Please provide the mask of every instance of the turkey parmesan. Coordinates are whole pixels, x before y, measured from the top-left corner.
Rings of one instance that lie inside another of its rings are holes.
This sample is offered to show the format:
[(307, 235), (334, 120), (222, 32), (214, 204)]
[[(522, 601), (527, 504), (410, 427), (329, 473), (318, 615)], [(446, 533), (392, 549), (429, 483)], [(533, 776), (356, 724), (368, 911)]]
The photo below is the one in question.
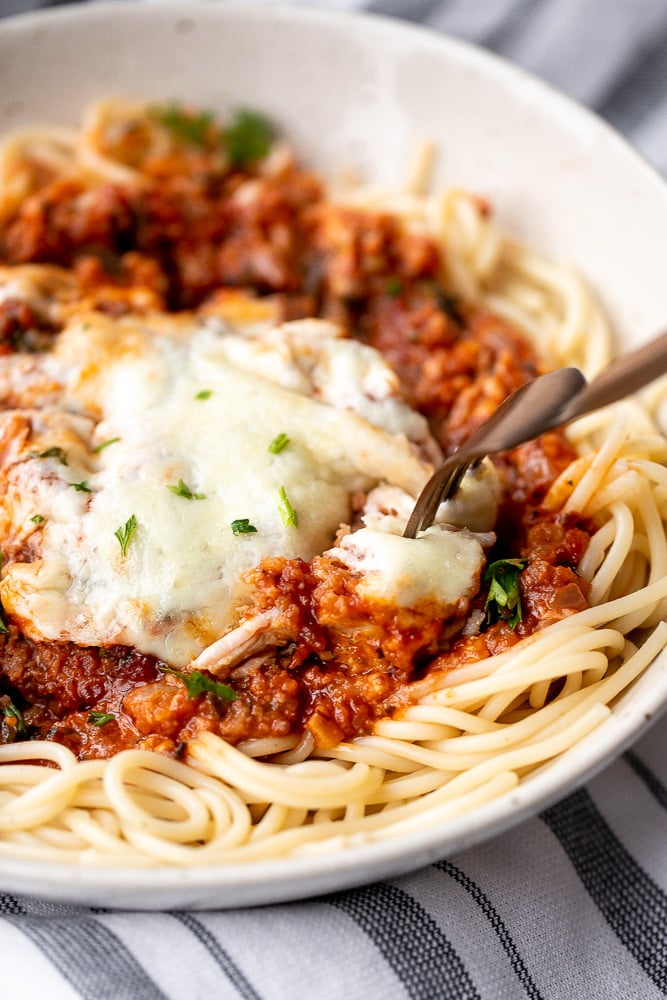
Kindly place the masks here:
[[(244, 573), (270, 555), (309, 560), (330, 547), (341, 524), (349, 522), (352, 496), (383, 482), (415, 497), (439, 453), (424, 419), (400, 401), (397, 378), (376, 350), (346, 338), (334, 324), (312, 320), (244, 329), (218, 318), (110, 317), (93, 312), (71, 317), (51, 352), (32, 359), (24, 408), (16, 403), (0, 415), (3, 484), (2, 529), (10, 553), (1, 587), (3, 609), (35, 640), (68, 640), (83, 645), (126, 644), (181, 668), (232, 625), (235, 611), (249, 597)], [(484, 558), (481, 547), (475, 542), (460, 572), (450, 575), (449, 604), (467, 594)], [(3, 359), (1, 376), (5, 386), (15, 386), (14, 369), (26, 361), (17, 354)], [(278, 451), (270, 447), (278, 431), (287, 443)], [(380, 559), (391, 559), (384, 542)]]

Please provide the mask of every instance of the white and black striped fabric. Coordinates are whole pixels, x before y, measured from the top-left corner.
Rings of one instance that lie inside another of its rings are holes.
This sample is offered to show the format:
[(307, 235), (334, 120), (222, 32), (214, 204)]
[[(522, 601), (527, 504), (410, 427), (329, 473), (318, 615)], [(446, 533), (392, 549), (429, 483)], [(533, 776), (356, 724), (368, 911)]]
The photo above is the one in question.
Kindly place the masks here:
[[(402, 878), (301, 903), (252, 910), (198, 913), (129, 913), (61, 906), (0, 893), (0, 998), (64, 1000), (227, 1000), (385, 1000), (650, 1000), (667, 995), (667, 720), (661, 721), (634, 747), (590, 784), (514, 830), (487, 843)], [(598, 111), (626, 135), (659, 168), (667, 173), (667, 0), (370, 0), (327, 0), (327, 7), (368, 10), (420, 22), (490, 48), (546, 79)], [(0, 0), (0, 14), (9, 15), (41, 4), (26, 0)]]

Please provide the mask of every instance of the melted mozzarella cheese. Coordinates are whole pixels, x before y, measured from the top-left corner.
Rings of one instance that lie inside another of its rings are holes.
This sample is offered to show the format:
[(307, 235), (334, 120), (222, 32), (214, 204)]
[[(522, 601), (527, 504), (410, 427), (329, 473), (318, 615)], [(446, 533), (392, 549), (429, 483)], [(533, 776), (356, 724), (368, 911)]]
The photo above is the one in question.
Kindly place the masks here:
[[(270, 554), (309, 559), (328, 548), (340, 524), (349, 519), (351, 494), (386, 481), (415, 496), (432, 470), (421, 454), (438, 454), (422, 420), (395, 397), (395, 379), (380, 356), (319, 323), (316, 364), (304, 366), (289, 329), (245, 337), (208, 325), (160, 317), (114, 320), (93, 314), (68, 325), (52, 353), (39, 359), (38, 368), (45, 384), (60, 386), (60, 405), (41, 410), (14, 411), (0, 416), (0, 436), (13, 443), (0, 459), (7, 492), (2, 508), (7, 537), (31, 545), (38, 558), (8, 563), (0, 591), (5, 609), (31, 637), (91, 644), (125, 643), (182, 667), (225, 631), (248, 594), (241, 575)], [(327, 387), (326, 368), (333, 356), (349, 387), (343, 402)], [(282, 489), (296, 512), (298, 525), (286, 523), (279, 508)], [(124, 555), (118, 538), (132, 517), (137, 523)], [(291, 443), (277, 455), (268, 446), (279, 432), (287, 435)], [(235, 535), (231, 523), (246, 518), (257, 531)]]
[(359, 573), (358, 592), (368, 599), (387, 602), (400, 607), (418, 608), (420, 604), (436, 604), (443, 617), (462, 609), (478, 588), (481, 571), (485, 561), (484, 553), (480, 542), (466, 530), (453, 530), (445, 526), (434, 525), (413, 539), (386, 532), (365, 528), (345, 536), (337, 547), (327, 554), (338, 558), (353, 571)]

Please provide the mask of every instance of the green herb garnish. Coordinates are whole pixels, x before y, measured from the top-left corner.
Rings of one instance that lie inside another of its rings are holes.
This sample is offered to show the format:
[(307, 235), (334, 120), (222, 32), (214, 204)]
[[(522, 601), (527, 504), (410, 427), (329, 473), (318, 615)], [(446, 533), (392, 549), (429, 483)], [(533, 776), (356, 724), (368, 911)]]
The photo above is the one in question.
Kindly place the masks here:
[(27, 734), (26, 724), (21, 710), (11, 701), (3, 706), (3, 713), (6, 719), (14, 719), (16, 723), (16, 733), (20, 736), (25, 737)]
[(89, 722), (98, 727), (103, 726), (108, 723), (115, 720), (115, 715), (111, 713), (100, 712), (96, 711), (91, 711), (88, 716), (88, 722)]
[(50, 448), (49, 448), (42, 452), (31, 451), (28, 455), (32, 458), (42, 458), (55, 457), (63, 465), (67, 466), (68, 464), (67, 454), (61, 447), (55, 446)]
[(399, 278), (395, 277), (391, 277), (387, 282), (385, 291), (390, 297), (395, 298), (399, 296), (403, 289), (403, 285)]
[(171, 103), (165, 107), (155, 109), (155, 116), (161, 125), (168, 129), (177, 139), (189, 145), (200, 147), (205, 146), (213, 119), (211, 112), (203, 111), (197, 114), (192, 114), (175, 103)]
[(289, 445), (291, 440), (286, 433), (282, 432), (275, 437), (268, 447), (268, 451), (273, 454), (278, 454), (282, 451)]
[(173, 493), (189, 500), (201, 500), (206, 499), (206, 495), (201, 493), (193, 493), (183, 480), (179, 479), (178, 484), (174, 486), (174, 485), (167, 484), (167, 488)]
[(249, 519), (237, 519), (231, 522), (231, 529), (234, 535), (248, 534), (257, 532), (257, 528), (249, 522)]
[(298, 516), (287, 496), (284, 486), (281, 486), (278, 492), (279, 501), (278, 505), (278, 509), (281, 515), (283, 522), (286, 527), (298, 527)]
[(109, 446), (120, 441), (120, 437), (114, 437), (100, 443), (92, 449), (93, 453), (98, 454), (103, 450)]
[(499, 620), (504, 620), (513, 630), (522, 619), (522, 613), (519, 582), (520, 575), (527, 565), (527, 560), (521, 559), (506, 559), (496, 561), (489, 565), (484, 575), (484, 581), (490, 581), (489, 590), (485, 604), (485, 608), (487, 615), (487, 624), (491, 624)]
[(86, 480), (84, 480), (78, 483), (70, 483), (69, 485), (73, 487), (77, 492), (82, 492), (91, 493), (93, 492)]
[(44, 522), (45, 518), (40, 514), (36, 514), (30, 517), (30, 521), (35, 524), (40, 524)]
[(204, 389), (197, 393), (194, 398), (198, 400), (206, 400), (210, 398), (212, 394), (212, 390)]
[(208, 692), (225, 701), (233, 701), (237, 698), (235, 691), (228, 685), (213, 680), (199, 671), (183, 672), (164, 665), (160, 665), (161, 672), (171, 674), (180, 678), (185, 684), (189, 699), (195, 698)]
[(137, 527), (137, 520), (134, 514), (129, 517), (124, 526), (120, 526), (114, 533), (120, 544), (122, 557), (126, 556), (127, 549), (131, 539)]
[(231, 126), (224, 132), (224, 141), (229, 160), (233, 166), (242, 166), (264, 158), (269, 152), (273, 139), (273, 130), (267, 119), (257, 113), (240, 108), (234, 115)]

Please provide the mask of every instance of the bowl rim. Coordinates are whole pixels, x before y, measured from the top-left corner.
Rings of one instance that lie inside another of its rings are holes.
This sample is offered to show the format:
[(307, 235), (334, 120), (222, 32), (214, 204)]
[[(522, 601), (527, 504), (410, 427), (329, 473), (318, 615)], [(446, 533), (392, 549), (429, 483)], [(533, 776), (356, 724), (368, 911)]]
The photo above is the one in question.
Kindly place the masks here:
[[(174, 906), (227, 908), (297, 900), (401, 874), (494, 837), (581, 786), (614, 760), (667, 708), (667, 654), (663, 653), (641, 676), (655, 675), (656, 683), (642, 692), (639, 705), (625, 705), (622, 696), (611, 716), (577, 746), (533, 773), (514, 789), (470, 813), (449, 821), (446, 831), (433, 827), (390, 838), (350, 844), (329, 852), (243, 864), (196, 865), (189, 867), (100, 867), (31, 861), (0, 853), (0, 881), (4, 889), (55, 900), (139, 909), (161, 909)], [(593, 126), (604, 133), (616, 156), (624, 159), (643, 184), (652, 186), (654, 196), (663, 200), (667, 211), (667, 182), (620, 134), (599, 116), (539, 78), (490, 51), (431, 28), (377, 14), (277, 4), (269, 6), (236, 2), (218, 4), (202, 0), (139, 4), (128, 0), (103, 1), (83, 8), (73, 5), (27, 12), (0, 20), (0, 44), (35, 28), (94, 26), (112, 15), (138, 23), (147, 19), (207, 18), (216, 21), (269, 19), (275, 23), (296, 20), (321, 26), (355, 24), (365, 32), (413, 38), (416, 43), (478, 70), (486, 77), (522, 91), (522, 99), (545, 108), (545, 115), (560, 117), (562, 130)]]

